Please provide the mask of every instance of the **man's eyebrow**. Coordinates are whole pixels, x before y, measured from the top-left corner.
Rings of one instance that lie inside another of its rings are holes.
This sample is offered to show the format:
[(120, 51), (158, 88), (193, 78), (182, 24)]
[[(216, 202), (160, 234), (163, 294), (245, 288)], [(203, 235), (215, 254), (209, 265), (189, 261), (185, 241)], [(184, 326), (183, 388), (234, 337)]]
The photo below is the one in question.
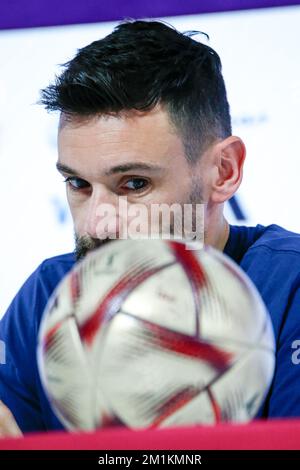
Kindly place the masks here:
[[(135, 162), (126, 163), (114, 166), (105, 171), (105, 176), (110, 176), (119, 173), (124, 173), (130, 171), (136, 171), (141, 170), (155, 172), (155, 173), (163, 171), (163, 168), (157, 165), (140, 162), (139, 163)], [(56, 167), (59, 172), (68, 174), (73, 175), (78, 175), (77, 171), (64, 164), (57, 162)]]
[(108, 176), (119, 173), (124, 173), (129, 171), (148, 170), (146, 171), (156, 172), (160, 172), (164, 169), (163, 168), (157, 165), (156, 165), (145, 163), (139, 162), (141, 163), (133, 162), (128, 162), (128, 163), (117, 165), (105, 171), (105, 175)]
[(72, 175), (77, 175), (78, 173), (78, 172), (72, 169), (66, 165), (62, 164), (59, 162), (57, 162), (56, 165), (56, 167), (59, 172), (66, 173)]

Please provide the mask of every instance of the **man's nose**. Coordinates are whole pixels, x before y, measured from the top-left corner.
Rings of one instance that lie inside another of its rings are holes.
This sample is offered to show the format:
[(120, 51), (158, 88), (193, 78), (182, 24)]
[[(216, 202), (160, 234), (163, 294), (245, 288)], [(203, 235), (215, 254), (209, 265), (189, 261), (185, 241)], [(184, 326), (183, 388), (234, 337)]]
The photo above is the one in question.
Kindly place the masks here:
[(119, 232), (117, 211), (118, 203), (118, 196), (107, 190), (103, 189), (98, 190), (93, 192), (88, 202), (88, 205), (85, 216), (84, 232), (93, 238), (105, 239), (106, 238), (116, 238)]

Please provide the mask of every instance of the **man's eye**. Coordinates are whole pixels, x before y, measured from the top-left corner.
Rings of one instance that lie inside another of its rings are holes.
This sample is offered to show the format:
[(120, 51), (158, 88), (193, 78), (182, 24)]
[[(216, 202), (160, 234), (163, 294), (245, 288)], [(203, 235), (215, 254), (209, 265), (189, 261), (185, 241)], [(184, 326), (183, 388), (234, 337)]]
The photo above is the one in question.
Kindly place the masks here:
[(137, 191), (146, 188), (148, 185), (149, 184), (147, 180), (143, 178), (132, 178), (122, 185), (122, 188), (132, 191)]
[(78, 190), (87, 188), (90, 186), (88, 182), (80, 178), (74, 177), (68, 177), (63, 181), (68, 184), (69, 187), (73, 190)]

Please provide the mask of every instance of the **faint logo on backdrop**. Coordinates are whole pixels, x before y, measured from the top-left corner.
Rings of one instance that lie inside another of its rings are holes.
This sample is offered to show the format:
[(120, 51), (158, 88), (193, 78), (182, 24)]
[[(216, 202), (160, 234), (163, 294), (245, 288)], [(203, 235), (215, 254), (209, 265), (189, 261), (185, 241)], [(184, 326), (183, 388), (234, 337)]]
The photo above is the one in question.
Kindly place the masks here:
[(245, 113), (241, 115), (233, 117), (232, 120), (232, 124), (234, 128), (239, 127), (245, 126), (248, 127), (259, 126), (259, 125), (267, 123), (269, 120), (267, 114), (262, 112), (263, 113), (252, 114), (248, 113), (250, 114)]
[(242, 222), (242, 221), (246, 222), (248, 218), (246, 211), (246, 209), (244, 208), (239, 196), (235, 195), (228, 201), (227, 205), (228, 204), (231, 210), (234, 219), (238, 222)]
[(50, 200), (50, 204), (52, 207), (53, 212), (54, 210), (54, 216), (57, 223), (57, 225), (63, 225), (70, 224), (71, 220), (71, 219), (68, 207), (66, 201), (62, 199), (57, 196), (52, 196)]

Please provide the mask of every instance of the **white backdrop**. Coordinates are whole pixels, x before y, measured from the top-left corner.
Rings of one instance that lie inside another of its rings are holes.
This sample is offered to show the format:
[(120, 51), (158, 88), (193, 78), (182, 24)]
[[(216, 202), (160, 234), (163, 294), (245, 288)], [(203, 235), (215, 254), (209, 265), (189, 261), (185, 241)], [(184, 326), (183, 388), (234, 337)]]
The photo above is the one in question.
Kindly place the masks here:
[[(109, 33), (113, 27), (113, 22), (91, 25), (45, 28), (38, 29), (0, 32), (0, 140), (1, 210), (0, 317), (24, 280), (35, 268), (44, 259), (73, 249), (73, 232), (69, 213), (66, 206), (62, 179), (55, 170), (56, 154), (56, 132), (57, 116), (49, 115), (40, 107), (35, 105), (41, 88), (45, 87), (58, 71), (57, 64), (61, 64), (73, 57), (77, 49)], [(248, 151), (243, 184), (238, 194), (240, 204), (247, 217), (246, 224), (264, 224), (277, 223), (300, 233), (300, 221), (298, 213), (300, 163), (298, 142), (300, 99), (300, 61), (299, 57), (300, 35), (300, 6), (273, 9), (168, 18), (169, 22), (182, 31), (190, 29), (204, 31), (210, 35), (210, 45), (220, 53), (232, 111), (234, 132), (244, 138)], [(231, 222), (237, 222), (228, 206), (227, 213)]]

